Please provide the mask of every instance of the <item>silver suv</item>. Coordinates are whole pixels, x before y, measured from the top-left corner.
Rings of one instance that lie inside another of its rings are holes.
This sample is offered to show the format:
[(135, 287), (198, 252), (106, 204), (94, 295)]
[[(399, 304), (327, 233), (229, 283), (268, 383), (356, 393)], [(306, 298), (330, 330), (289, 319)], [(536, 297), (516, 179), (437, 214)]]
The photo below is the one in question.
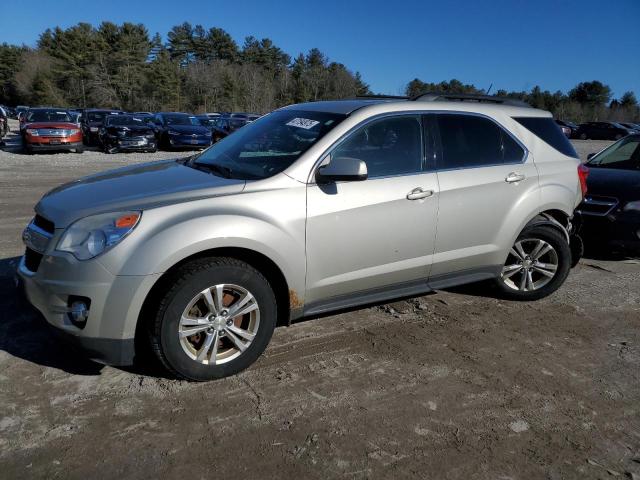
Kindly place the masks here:
[(123, 366), (151, 351), (175, 376), (200, 381), (231, 375), (251, 365), (266, 348), (275, 326), (301, 317), (487, 279), (493, 280), (502, 296), (518, 300), (535, 300), (550, 294), (563, 283), (575, 259), (570, 250), (571, 217), (584, 194), (586, 174), (575, 153), (549, 113), (491, 98), (425, 96), (414, 99), (362, 99), (293, 105), (274, 111), (189, 159), (156, 162), (93, 175), (52, 190), (35, 207), (36, 215), (22, 235), (27, 248), (18, 270), (28, 298), (57, 330), (85, 349), (93, 360)]

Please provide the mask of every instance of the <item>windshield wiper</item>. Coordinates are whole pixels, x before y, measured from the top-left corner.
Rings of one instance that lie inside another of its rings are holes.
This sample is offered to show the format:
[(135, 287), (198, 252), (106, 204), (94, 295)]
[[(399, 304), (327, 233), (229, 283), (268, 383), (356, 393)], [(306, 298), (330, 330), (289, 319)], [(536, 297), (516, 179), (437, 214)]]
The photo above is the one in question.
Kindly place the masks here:
[(217, 174), (225, 178), (232, 178), (232, 169), (228, 167), (216, 164), (203, 163), (197, 162), (192, 162), (193, 167), (204, 171), (208, 171), (212, 173)]

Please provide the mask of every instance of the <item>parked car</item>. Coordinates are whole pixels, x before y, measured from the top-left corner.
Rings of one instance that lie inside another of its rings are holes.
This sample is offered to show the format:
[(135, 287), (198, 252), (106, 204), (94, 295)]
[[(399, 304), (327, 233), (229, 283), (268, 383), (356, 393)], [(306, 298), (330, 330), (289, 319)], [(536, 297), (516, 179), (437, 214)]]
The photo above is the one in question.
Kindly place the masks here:
[(134, 151), (155, 152), (157, 149), (157, 145), (155, 132), (151, 124), (139, 116), (127, 114), (121, 114), (119, 115), (107, 115), (98, 133), (101, 145), (105, 153), (114, 153), (120, 151)]
[(619, 124), (628, 129), (633, 131), (635, 133), (640, 133), (640, 125), (632, 123), (626, 122), (618, 122)]
[(212, 136), (210, 128), (202, 125), (196, 116), (178, 112), (160, 112), (155, 115), (156, 134), (159, 146), (164, 149), (189, 148), (205, 148), (212, 144)]
[(243, 127), (248, 123), (248, 119), (245, 115), (233, 117), (229, 115), (223, 115), (215, 119), (215, 126), (220, 130), (230, 134)]
[(597, 140), (618, 140), (629, 134), (634, 133), (634, 131), (614, 122), (588, 122), (579, 125), (579, 128), (577, 132), (577, 138), (584, 140), (588, 139)]
[[(253, 363), (267, 347), (276, 323), (490, 278), (505, 298), (536, 301), (560, 288), (575, 260), (570, 248), (571, 218), (586, 189), (586, 170), (548, 112), (502, 104), (419, 99), (410, 101), (348, 100), (291, 105), (266, 115), (196, 156), (139, 165), (91, 176), (48, 192), (35, 207), (36, 215), (23, 234), (27, 248), (18, 268), (27, 296), (50, 323), (100, 362), (129, 365), (145, 341), (159, 361), (175, 376), (200, 381), (232, 375)], [(183, 114), (178, 122), (170, 123), (171, 114), (160, 114), (170, 129), (190, 123)]]
[(582, 217), (582, 235), (587, 246), (596, 247), (611, 246), (640, 253), (640, 133), (625, 137), (599, 153), (592, 156), (587, 164), (590, 172), (588, 180), (588, 193), (578, 209)]
[[(556, 118), (556, 122), (562, 129), (564, 134), (568, 136), (568, 138), (578, 138), (577, 134), (579, 127), (578, 125), (572, 122), (561, 120), (557, 120)], [(568, 133), (567, 131), (568, 128)]]
[(22, 136), (24, 151), (29, 154), (40, 151), (57, 150), (72, 150), (79, 154), (83, 152), (82, 132), (78, 125), (74, 122), (73, 117), (70, 113), (63, 109), (47, 108), (30, 108), (26, 114)]
[(106, 116), (123, 114), (124, 112), (120, 110), (102, 109), (86, 109), (82, 111), (81, 118), (81, 122), (84, 145), (100, 145), (99, 136), (99, 131), (104, 122)]
[(0, 106), (0, 139), (2, 138), (9, 133), (9, 129), (8, 120), (9, 116), (7, 112), (4, 107)]
[(228, 135), (228, 131), (223, 129), (218, 126), (218, 122), (216, 117), (211, 117), (206, 114), (196, 116), (201, 125), (207, 127), (211, 130), (212, 140), (212, 144), (217, 142)]

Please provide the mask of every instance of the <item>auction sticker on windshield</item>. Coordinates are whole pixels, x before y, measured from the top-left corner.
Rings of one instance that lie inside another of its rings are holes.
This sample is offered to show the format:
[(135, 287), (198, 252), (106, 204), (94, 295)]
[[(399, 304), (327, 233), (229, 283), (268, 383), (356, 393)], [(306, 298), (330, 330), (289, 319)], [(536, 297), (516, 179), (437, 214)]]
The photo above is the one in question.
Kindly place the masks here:
[(319, 121), (309, 119), (301, 118), (295, 118), (291, 120), (285, 125), (306, 129), (310, 129), (314, 127), (316, 125), (320, 123)]

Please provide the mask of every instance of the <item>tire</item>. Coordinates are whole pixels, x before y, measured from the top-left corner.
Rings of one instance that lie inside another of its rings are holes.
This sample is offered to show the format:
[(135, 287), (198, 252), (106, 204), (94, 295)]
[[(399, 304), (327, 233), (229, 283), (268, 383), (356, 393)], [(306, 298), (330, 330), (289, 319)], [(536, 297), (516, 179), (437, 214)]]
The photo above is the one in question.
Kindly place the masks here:
[(579, 136), (580, 139), (582, 140), (586, 140), (588, 139), (588, 135), (585, 133), (581, 133)]
[[(572, 252), (565, 236), (555, 228), (543, 225), (527, 228), (519, 235), (506, 260), (500, 275), (495, 281), (502, 298), (520, 301), (529, 301), (541, 299), (555, 292), (565, 281), (569, 273), (572, 263)], [(544, 253), (537, 258), (532, 255), (540, 245)], [(527, 272), (532, 275), (527, 281)], [(549, 245), (552, 250), (546, 250)], [(518, 252), (525, 253), (524, 257)], [(521, 269), (516, 269), (519, 264)]]
[[(168, 372), (178, 378), (194, 381), (207, 381), (232, 375), (249, 367), (263, 353), (271, 338), (277, 321), (277, 307), (274, 293), (269, 283), (262, 274), (247, 263), (232, 258), (218, 257), (190, 262), (179, 268), (165, 284), (168, 288), (161, 294), (157, 311), (149, 326), (149, 337), (152, 350)], [(235, 307), (240, 310), (254, 308), (249, 312), (235, 317), (224, 315), (227, 310), (232, 314)], [(179, 335), (179, 332), (196, 331), (192, 336)], [(252, 299), (243, 306), (240, 300), (248, 298), (248, 292)], [(216, 295), (217, 286), (224, 295)], [(208, 301), (205, 292), (209, 292)], [(212, 303), (217, 306), (210, 309)], [(214, 348), (217, 353), (214, 360)], [(214, 310), (221, 314), (216, 316)]]
[(82, 154), (84, 151), (84, 147), (82, 146), (75, 148), (75, 153), (78, 154)]

